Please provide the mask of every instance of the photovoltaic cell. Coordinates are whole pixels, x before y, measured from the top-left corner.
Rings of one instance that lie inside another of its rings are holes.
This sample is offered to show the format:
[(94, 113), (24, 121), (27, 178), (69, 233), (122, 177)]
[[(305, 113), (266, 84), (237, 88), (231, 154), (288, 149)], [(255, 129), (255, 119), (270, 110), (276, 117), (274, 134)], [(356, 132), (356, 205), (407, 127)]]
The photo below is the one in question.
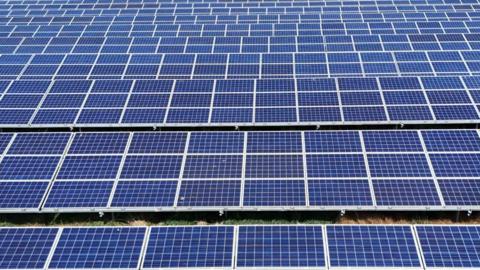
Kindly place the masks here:
[(250, 267), (254, 268), (269, 267), (325, 267), (325, 262), (322, 230), (321, 226), (241, 226), (239, 229), (239, 236), (237, 260), (237, 267)]
[(471, 206), (480, 205), (480, 179), (439, 179), (438, 182), (444, 200), (446, 205), (453, 206)]
[(113, 181), (55, 181), (47, 197), (47, 200), (44, 206), (46, 208), (81, 208), (106, 207), (113, 185)]
[(369, 166), (372, 177), (427, 177), (431, 175), (430, 169), (428, 166), (427, 160), (423, 154), (369, 154), (368, 157)]
[(54, 269), (64, 269), (68, 268), (75, 269), (93, 269), (97, 268), (124, 269), (136, 269), (138, 268), (144, 236), (146, 229), (145, 227), (99, 227), (97, 228), (64, 228), (59, 241), (55, 249), (49, 268)]
[(120, 165), (121, 160), (121, 156), (67, 156), (64, 160), (56, 179), (115, 179)]
[(247, 155), (246, 174), (246, 178), (280, 178), (299, 177), (303, 177), (303, 161), (301, 155)]
[(321, 206), (346, 206), (350, 205), (355, 206), (368, 205), (372, 205), (372, 200), (370, 192), (368, 180), (352, 180), (346, 179), (334, 180), (320, 179), (322, 180), (308, 179), (308, 185), (309, 199), (310, 205)]
[(143, 264), (143, 269), (160, 268), (201, 267), (208, 268), (206, 267), (228, 268), (233, 266), (233, 248), (234, 228), (231, 226), (195, 226), (191, 227), (152, 227)]
[(377, 205), (387, 206), (404, 205), (418, 205), (422, 206), (435, 205), (441, 205), (435, 185), (433, 181), (424, 179), (419, 180), (411, 179), (409, 180), (395, 179), (393, 180), (373, 180), (373, 186), (376, 199)]
[(234, 133), (216, 132), (195, 132), (191, 134), (189, 143), (188, 152), (191, 153), (242, 153), (243, 149), (244, 133), (238, 132)]
[(119, 181), (118, 185), (117, 185), (111, 207), (127, 207), (125, 208), (133, 207), (165, 207), (174, 205), (175, 196), (178, 183), (175, 181), (140, 181), (137, 180), (133, 181)]
[(359, 154), (345, 154), (323, 155), (318, 154), (316, 155), (307, 155), (307, 169), (308, 177), (328, 178), (337, 177), (366, 177), (367, 175), (363, 155)]
[(339, 225), (335, 226), (327, 226), (328, 249), (330, 257), (330, 267), (337, 267), (415, 267), (421, 268), (420, 261), (416, 250), (415, 243), (411, 228), (408, 226), (344, 226)]
[(414, 131), (363, 131), (363, 137), (366, 151), (369, 152), (421, 152), (423, 151), (421, 142), (418, 134)]
[(298, 153), (302, 152), (302, 148), (301, 135), (299, 132), (251, 132), (248, 134), (247, 151), (249, 153)]
[(359, 134), (356, 132), (345, 131), (341, 132), (305, 132), (305, 139), (306, 151), (309, 152), (362, 152)]
[(182, 153), (184, 152), (187, 134), (178, 132), (179, 133), (135, 133), (133, 136), (132, 141), (129, 148), (129, 153), (159, 153)]
[(221, 155), (213, 156), (203, 155), (201, 156), (188, 156), (186, 162), (183, 174), (183, 178), (195, 179), (196, 178), (240, 178), (242, 175), (242, 156), (236, 155)]
[(62, 154), (65, 148), (70, 137), (70, 134), (66, 133), (26, 133), (22, 134), (17, 134), (14, 141), (9, 149), (8, 154), (26, 155), (47, 154)]
[(56, 228), (0, 228), (0, 269), (44, 269), (49, 253), (53, 246), (58, 229)]
[(423, 138), (428, 151), (437, 151), (441, 152), (445, 151), (449, 152), (466, 151), (480, 151), (480, 138), (476, 130), (429, 130), (427, 131), (422, 131)]
[(287, 180), (284, 179), (280, 180), (246, 180), (244, 195), (244, 205), (247, 206), (298, 206), (305, 205), (305, 188), (303, 180)]
[(128, 140), (129, 134), (127, 133), (77, 133), (69, 149), (69, 154), (123, 154)]
[(182, 156), (128, 156), (126, 159), (122, 169), (121, 178), (124, 179), (169, 179), (178, 178), (180, 173), (180, 169), (182, 160)]
[(11, 134), (0, 134), (0, 153), (3, 153), (8, 145), (13, 135)]
[(205, 180), (189, 180), (182, 182), (177, 206), (183, 206), (187, 207), (200, 206), (206, 207), (207, 206), (240, 206), (241, 180), (211, 180), (213, 181)]
[(5, 182), (0, 182), (0, 208), (6, 209), (25, 208), (39, 208), (41, 202), (43, 198), (48, 187), (48, 182), (42, 182), (24, 181), (20, 182), (12, 181)]
[(60, 157), (46, 156), (5, 156), (0, 164), (0, 180), (50, 180), (52, 177), (57, 167)]
[(448, 154), (430, 154), (430, 158), (435, 172), (437, 177), (475, 177), (480, 176), (480, 166), (477, 165), (480, 164), (480, 154), (454, 153)]
[(417, 226), (417, 232), (426, 267), (436, 268), (475, 268), (480, 267), (480, 228), (475, 226)]

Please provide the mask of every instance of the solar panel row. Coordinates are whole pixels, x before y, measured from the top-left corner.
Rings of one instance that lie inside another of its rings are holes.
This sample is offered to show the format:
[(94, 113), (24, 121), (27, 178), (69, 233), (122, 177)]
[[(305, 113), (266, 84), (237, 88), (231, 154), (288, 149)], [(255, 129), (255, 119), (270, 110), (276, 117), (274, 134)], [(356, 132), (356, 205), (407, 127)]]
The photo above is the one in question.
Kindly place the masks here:
[(464, 268), (480, 267), (480, 226), (419, 226), (397, 225), (391, 226), (369, 225), (283, 225), (275, 226), (252, 225), (248, 226), (129, 227), (24, 228), (0, 228), (0, 268), (5, 269), (120, 269), (209, 268), (234, 269), (243, 268), (305, 268), (326, 269), (342, 267), (350, 269), (370, 267), (383, 267), (382, 269), (406, 268), (413, 269), (432, 269), (437, 267)]
[(480, 121), (480, 105), (479, 77), (402, 77), (321, 79), (207, 80), (82, 80), (32, 81), (23, 80), (4, 83), (0, 90), (0, 127), (62, 127), (69, 126), (82, 127), (123, 126), (226, 126), (277, 125), (356, 124), (431, 123), (475, 123)]
[(23, 209), (30, 211), (98, 211), (102, 209), (113, 211), (137, 210), (188, 211), (196, 209), (212, 210), (291, 209), (431, 209), (443, 210), (478, 209), (480, 194), (480, 136), (477, 130), (417, 130), (395, 131), (372, 131), (212, 132), (133, 132), (75, 133), (31, 133), (1, 134), (0, 139), (0, 153), (0, 211), (16, 211)]

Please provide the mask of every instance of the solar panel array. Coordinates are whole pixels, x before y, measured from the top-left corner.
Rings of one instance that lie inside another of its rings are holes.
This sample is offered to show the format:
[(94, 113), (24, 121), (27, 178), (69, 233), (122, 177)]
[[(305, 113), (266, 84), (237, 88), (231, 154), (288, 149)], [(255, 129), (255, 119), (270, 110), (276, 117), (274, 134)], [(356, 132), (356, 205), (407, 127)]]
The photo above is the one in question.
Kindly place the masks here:
[(29, 133), (6, 133), (1, 135), (0, 178), (0, 207), (2, 212), (23, 211), (60, 211), (64, 212), (91, 211), (151, 211), (236, 210), (292, 210), (296, 209), (337, 210), (381, 209), (424, 210), (477, 210), (480, 204), (480, 130), (372, 131), (206, 132), (133, 132)]
[[(19, 80), (5, 83), (0, 92), (0, 127), (91, 127), (114, 126), (122, 127), (139, 126), (240, 126), (262, 125), (371, 124), (428, 123), (480, 123), (480, 77), (452, 77), (438, 76), (432, 77), (327, 78), (311, 79), (250, 79), (160, 80), (77, 80), (35, 81)], [(480, 50), (477, 56), (480, 59)]]
[(477, 11), (480, 6), (477, 0), (405, 0), (400, 2), (388, 0), (356, 1), (294, 1), (278, 0), (241, 2), (210, 0), (141, 1), (25, 0), (6, 0), (0, 6), (0, 127), (11, 127), (198, 126), (307, 125), (435, 123), (480, 123), (480, 16)]
[(91, 227), (41, 228), (0, 228), (0, 266), (4, 269), (170, 269), (177, 268), (242, 269), (271, 269), (275, 268), (290, 269), (308, 268), (317, 269), (360, 269), (381, 267), (383, 269), (434, 269), (438, 267), (449, 267), (453, 269), (479, 267), (480, 226), (446, 226), (375, 225), (246, 225), (244, 226), (177, 226), (155, 227)]

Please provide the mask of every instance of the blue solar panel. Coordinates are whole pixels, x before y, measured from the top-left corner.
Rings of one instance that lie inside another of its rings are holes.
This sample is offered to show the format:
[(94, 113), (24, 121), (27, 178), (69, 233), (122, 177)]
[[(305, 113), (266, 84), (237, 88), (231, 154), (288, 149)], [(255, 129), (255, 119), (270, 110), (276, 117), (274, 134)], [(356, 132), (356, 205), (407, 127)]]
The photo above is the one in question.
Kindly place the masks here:
[(143, 264), (143, 268), (171, 268), (204, 267), (231, 268), (233, 265), (233, 248), (234, 228), (231, 226), (196, 226), (194, 227), (152, 227)]
[(430, 158), (436, 175), (438, 177), (473, 177), (480, 176), (480, 166), (478, 166), (480, 159), (480, 154), (454, 153), (450, 154), (430, 154)]
[(421, 154), (368, 154), (368, 160), (370, 171), (372, 177), (426, 177), (431, 176), (430, 169), (425, 155)]
[(177, 181), (119, 181), (117, 186), (115, 192), (111, 206), (114, 207), (156, 207), (173, 206), (177, 187)]
[(187, 158), (183, 174), (183, 178), (188, 178), (192, 179), (197, 178), (240, 178), (242, 175), (242, 156), (236, 155), (217, 155), (215, 156), (191, 156), (187, 157)]
[(64, 161), (57, 176), (57, 179), (115, 179), (120, 165), (121, 160), (121, 156), (67, 156)]
[(480, 179), (439, 179), (438, 183), (442, 193), (442, 195), (446, 205), (451, 206), (471, 206), (480, 205)]
[(366, 152), (396, 152), (394, 151), (403, 152), (423, 152), (422, 145), (417, 132), (413, 131), (404, 131), (400, 132), (396, 131), (366, 131), (362, 133), (365, 145)]
[(48, 156), (7, 156), (3, 158), (0, 164), (0, 180), (50, 180), (52, 177), (57, 167), (60, 157)]
[(325, 263), (322, 228), (321, 226), (241, 226), (239, 229), (239, 238), (237, 256), (237, 267), (249, 267), (254, 268), (269, 267), (273, 268), (278, 267), (325, 267)]
[(480, 228), (475, 226), (417, 226), (417, 231), (420, 244), (426, 267), (433, 268), (449, 268), (453, 269), (464, 268), (476, 268), (480, 267)]
[(238, 133), (212, 132), (204, 133), (196, 132), (191, 134), (189, 142), (188, 151), (190, 153), (243, 153), (244, 133)]
[(320, 180), (316, 180), (308, 179), (308, 192), (310, 205), (321, 206), (352, 206), (373, 205), (368, 180), (351, 180), (347, 179), (335, 180), (328, 180), (324, 179)]
[(64, 269), (68, 268), (75, 269), (93, 269), (97, 268), (124, 269), (137, 269), (139, 266), (141, 252), (146, 228), (142, 227), (101, 227), (99, 228), (64, 228), (49, 265), (50, 269)]
[(24, 134), (17, 134), (14, 141), (9, 149), (8, 154), (15, 155), (15, 154), (19, 155), (52, 154), (62, 154), (65, 148), (70, 137), (70, 134), (66, 133), (43, 133), (45, 134), (37, 133), (26, 133)]
[(135, 133), (133, 136), (132, 141), (129, 148), (129, 153), (183, 153), (184, 151), (187, 135), (186, 133)]
[(249, 153), (301, 153), (302, 149), (301, 134), (298, 132), (251, 132), (248, 134), (247, 151)]
[(47, 190), (48, 186), (48, 182), (39, 182), (25, 181), (19, 182), (9, 181), (7, 182), (0, 182), (0, 208), (6, 209), (11, 208), (39, 208), (41, 202)]
[(360, 139), (358, 132), (352, 132), (346, 131), (344, 132), (305, 132), (305, 144), (307, 152), (361, 152), (362, 150)]
[(418, 256), (412, 231), (409, 226), (339, 226), (327, 226), (327, 230), (328, 248), (331, 267), (394, 267), (398, 268), (403, 267), (416, 267), (420, 268), (420, 261)]
[(122, 169), (121, 178), (124, 179), (170, 179), (179, 177), (182, 158), (181, 156), (128, 156), (126, 159)]
[(423, 138), (428, 151), (436, 152), (435, 151), (443, 152), (442, 151), (454, 152), (461, 151), (480, 151), (480, 138), (476, 130), (429, 130), (427, 131), (422, 131)]
[(12, 134), (0, 134), (0, 153), (3, 153), (7, 147), (12, 137)]
[(48, 195), (44, 208), (81, 208), (106, 207), (108, 202), (113, 185), (113, 181), (55, 181)]
[(416, 205), (420, 206), (441, 205), (435, 184), (432, 180), (418, 180), (412, 179), (408, 180), (397, 179), (393, 180), (372, 180), (377, 205), (389, 206), (403, 205), (408, 206)]
[(177, 206), (186, 206), (190, 207), (197, 206), (204, 206), (202, 207), (211, 206), (240, 206), (241, 180), (215, 180), (211, 181), (207, 180), (197, 180), (199, 181), (190, 180), (188, 181), (183, 181), (181, 185)]
[(69, 154), (123, 154), (128, 140), (129, 134), (127, 133), (77, 133), (69, 149)]
[(309, 177), (323, 177), (327, 178), (338, 177), (366, 177), (367, 175), (363, 155), (359, 154), (345, 154), (325, 155), (307, 155), (307, 172)]
[(305, 199), (305, 188), (303, 180), (248, 180), (245, 182), (244, 199), (244, 206), (301, 206), (306, 204)]
[(302, 156), (298, 155), (248, 155), (246, 163), (246, 178), (280, 178), (299, 177), (303, 177), (303, 161)]
[(44, 269), (49, 254), (54, 244), (54, 242), (58, 229), (56, 228), (0, 228), (0, 269)]

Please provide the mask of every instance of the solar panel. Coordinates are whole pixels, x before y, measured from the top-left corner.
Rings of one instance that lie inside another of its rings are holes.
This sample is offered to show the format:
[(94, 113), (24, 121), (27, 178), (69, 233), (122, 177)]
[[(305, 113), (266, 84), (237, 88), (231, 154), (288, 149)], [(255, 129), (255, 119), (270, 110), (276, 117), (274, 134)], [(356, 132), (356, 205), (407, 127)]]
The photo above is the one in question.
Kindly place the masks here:
[(422, 154), (368, 154), (368, 163), (372, 177), (426, 177), (431, 176), (431, 174), (426, 157)]
[(167, 179), (178, 178), (179, 176), (182, 159), (182, 156), (128, 156), (125, 161), (124, 165), (122, 169), (121, 178), (124, 179)]
[(175, 181), (144, 181), (135, 180), (131, 181), (119, 181), (115, 191), (111, 206), (112, 207), (132, 207), (130, 208), (162, 207), (173, 206), (178, 183)]
[(188, 151), (190, 153), (243, 153), (244, 138), (244, 134), (242, 133), (209, 132), (205, 133), (206, 132), (193, 132), (190, 137)]
[(48, 181), (7, 181), (5, 182), (0, 182), (0, 209), (38, 209), (47, 190), (48, 186)]
[(316, 155), (310, 154), (312, 155), (307, 155), (307, 172), (309, 177), (319, 178), (346, 177), (366, 177), (367, 175), (363, 156), (359, 154), (348, 154)]
[(72, 269), (76, 268), (87, 269), (111, 268), (120, 269), (137, 269), (139, 266), (142, 247), (146, 231), (145, 227), (93, 227), (89, 228), (64, 228), (54, 252), (50, 263), (48, 267), (54, 269)]
[(46, 263), (51, 249), (53, 248), (58, 229), (56, 228), (0, 228), (0, 268), (5, 269), (44, 269)]
[(372, 180), (377, 205), (385, 206), (400, 205), (408, 206), (409, 205), (441, 205), (438, 193), (437, 192), (435, 184), (432, 180), (424, 179), (417, 180), (413, 179), (406, 180), (398, 179), (392, 180)]
[(423, 152), (422, 145), (420, 139), (418, 135), (415, 131), (405, 131), (401, 132), (395, 131), (366, 131), (362, 132), (363, 138), (365, 144), (365, 148), (367, 152)]
[(418, 256), (413, 235), (412, 230), (409, 226), (357, 226), (340, 225), (336, 226), (327, 226), (328, 249), (331, 267), (408, 267), (421, 269), (420, 260)]
[(241, 178), (242, 174), (242, 156), (238, 155), (217, 155), (213, 156), (207, 155), (201, 155), (197, 156), (189, 156), (187, 157), (183, 173), (183, 177), (192, 179), (197, 178)]
[(297, 132), (251, 132), (248, 137), (247, 148), (247, 153), (298, 153), (302, 152), (301, 134)]
[(330, 180), (326, 179), (317, 180), (315, 179), (309, 179), (308, 182), (309, 202), (311, 206), (360, 206), (373, 205), (369, 184), (367, 179), (361, 180), (339, 179)]
[(239, 229), (237, 259), (237, 267), (249, 267), (253, 268), (270, 267), (312, 267), (321, 268), (325, 267), (325, 263), (322, 226), (240, 226)]
[(47, 197), (47, 200), (44, 206), (46, 208), (83, 208), (106, 207), (108, 202), (113, 185), (113, 181), (55, 181)]
[(59, 172), (56, 179), (115, 179), (120, 165), (121, 160), (121, 156), (67, 156), (64, 160)]
[(182, 181), (177, 206), (193, 207), (192, 206), (200, 207), (215, 206), (213, 207), (228, 206), (240, 206), (241, 180), (190, 180), (188, 181)]
[(305, 199), (305, 188), (303, 180), (287, 180), (284, 179), (280, 180), (248, 180), (245, 182), (244, 195), (244, 206), (282, 206), (286, 207), (291, 206), (301, 206), (306, 204)]
[(357, 132), (349, 131), (344, 131), (342, 132), (305, 132), (305, 144), (307, 152), (361, 152), (362, 150), (359, 136)]
[(416, 228), (425, 264), (427, 268), (475, 268), (480, 267), (479, 247), (480, 231), (478, 227), (474, 226), (417, 226)]
[(210, 267), (211, 268), (231, 268), (233, 265), (233, 251), (234, 227), (230, 226), (193, 226), (191, 227), (152, 227), (151, 229), (143, 264), (143, 269), (174, 268)]
[(57, 165), (60, 159), (59, 157), (51, 156), (7, 156), (3, 158), (0, 164), (0, 180), (50, 180), (52, 177), (57, 167)]
[(128, 140), (129, 134), (127, 133), (79, 133), (75, 135), (75, 136), (71, 145), (69, 149), (69, 154), (123, 154), (125, 148)]
[(476, 130), (429, 130), (427, 131), (422, 131), (423, 137), (426, 147), (428, 151), (437, 152), (477, 151), (480, 151), (480, 138)]
[[(100, 208), (161, 210), (173, 207), (182, 211), (193, 208), (209, 210), (243, 207), (263, 209), (276, 208), (302, 209), (306, 207), (321, 209), (375, 209), (379, 207), (402, 209), (477, 209), (477, 154), (476, 145), (478, 136), (475, 130), (369, 131), (356, 131), (222, 132), (124, 132), (46, 133), (31, 133), (5, 134), (5, 152), (0, 155), (0, 185), (4, 186), (4, 201), (0, 201), (0, 211), (14, 211), (21, 208), (30, 211), (93, 211)], [(42, 201), (42, 209), (37, 209)]]
[(454, 153), (450, 153), (448, 154), (430, 154), (430, 158), (435, 172), (438, 177), (473, 177), (480, 176), (480, 167), (476, 166), (480, 163), (480, 154)]
[(132, 141), (129, 148), (129, 153), (159, 153), (157, 154), (166, 153), (183, 153), (184, 151), (187, 135), (187, 134), (183, 132), (179, 133), (135, 133), (133, 136)]
[(299, 177), (303, 177), (303, 163), (302, 156), (298, 155), (248, 155), (246, 163), (246, 178), (280, 178)]
[(480, 204), (480, 181), (477, 179), (439, 179), (438, 181), (441, 192), (446, 205), (453, 206), (474, 206)]

